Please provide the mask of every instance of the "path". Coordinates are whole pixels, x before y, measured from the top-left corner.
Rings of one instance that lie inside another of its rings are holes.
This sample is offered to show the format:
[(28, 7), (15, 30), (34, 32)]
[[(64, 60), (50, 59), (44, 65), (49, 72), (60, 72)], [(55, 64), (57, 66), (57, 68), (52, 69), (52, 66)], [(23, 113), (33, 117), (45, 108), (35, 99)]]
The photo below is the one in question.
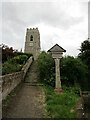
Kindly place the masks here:
[(37, 75), (36, 66), (36, 62), (33, 62), (33, 63), (26, 76), (24, 83), (20, 84), (14, 92), (14, 97), (11, 98), (9, 102), (7, 107), (3, 107), (3, 118), (43, 118), (44, 116), (43, 106), (44, 102), (44, 97), (43, 93), (38, 86), (35, 86), (37, 82)]

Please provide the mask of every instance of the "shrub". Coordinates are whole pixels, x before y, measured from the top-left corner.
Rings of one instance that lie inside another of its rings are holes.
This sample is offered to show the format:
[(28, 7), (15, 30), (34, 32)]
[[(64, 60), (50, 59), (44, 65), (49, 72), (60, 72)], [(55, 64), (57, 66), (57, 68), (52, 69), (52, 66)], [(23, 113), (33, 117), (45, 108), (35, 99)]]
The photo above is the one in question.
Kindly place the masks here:
[[(62, 84), (64, 84), (68, 86), (71, 85), (75, 85), (75, 83), (79, 83), (82, 88), (84, 87), (87, 88), (87, 83), (85, 86), (85, 82), (86, 84), (88, 79), (89, 81), (90, 75), (90, 74), (89, 74), (87, 66), (78, 58), (70, 57), (72, 56), (66, 56), (68, 57), (63, 57), (60, 62), (61, 62), (60, 64), (61, 80)], [(55, 64), (54, 60), (50, 54), (45, 52), (44, 50), (39, 56), (38, 59), (38, 68), (39, 80), (44, 83), (52, 86), (55, 86)]]
[(17, 53), (11, 46), (10, 48), (7, 46), (2, 44), (1, 46), (0, 44), (0, 48), (2, 51), (2, 62), (5, 63), (3, 62), (7, 61), (7, 59), (11, 58), (17, 55)]
[(13, 62), (19, 64), (25, 64), (26, 60), (27, 62), (28, 56), (24, 55), (19, 55), (9, 60), (12, 64)]
[(2, 65), (2, 73), (3, 75), (8, 74), (13, 72), (17, 72), (20, 71), (23, 66), (26, 62), (28, 57), (25, 55), (20, 55), (15, 57), (14, 57), (10, 59), (7, 60), (9, 61), (4, 62)]
[(44, 83), (49, 85), (54, 86), (55, 82), (55, 66), (54, 68), (55, 64), (54, 66), (54, 61), (51, 55), (47, 53), (44, 51), (42, 51), (38, 58), (38, 73), (40, 82), (44, 82)]
[(9, 47), (6, 45), (2, 44), (0, 45), (0, 49), (2, 52), (2, 63), (3, 63), (9, 59), (19, 55), (24, 55), (28, 56), (28, 59), (30, 56), (34, 56), (30, 53), (28, 53), (18, 52), (18, 51), (13, 49), (13, 47)]
[(70, 57), (72, 56), (68, 56), (63, 58), (62, 57), (61, 64), (61, 77), (62, 83), (65, 83), (67, 85), (71, 84), (69, 85), (74, 85), (75, 82), (79, 83), (82, 87), (83, 83), (84, 85), (88, 78), (88, 69), (86, 65), (78, 58)]
[(24, 55), (28, 56), (28, 58), (32, 56), (34, 56), (30, 53), (29, 53), (17, 52), (17, 55)]
[(11, 73), (20, 71), (22, 67), (22, 65), (16, 64), (12, 64), (8, 62), (6, 62), (2, 64), (2, 73), (3, 75)]

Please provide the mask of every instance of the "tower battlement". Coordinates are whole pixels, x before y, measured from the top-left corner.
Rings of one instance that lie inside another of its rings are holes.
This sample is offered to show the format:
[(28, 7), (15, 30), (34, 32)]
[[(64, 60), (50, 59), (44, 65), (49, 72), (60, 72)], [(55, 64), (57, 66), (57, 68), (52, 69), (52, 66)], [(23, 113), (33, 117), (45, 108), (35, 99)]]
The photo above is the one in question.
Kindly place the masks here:
[(39, 32), (38, 27), (34, 28), (29, 28), (31, 29), (27, 28), (27, 31), (34, 30), (38, 30)]

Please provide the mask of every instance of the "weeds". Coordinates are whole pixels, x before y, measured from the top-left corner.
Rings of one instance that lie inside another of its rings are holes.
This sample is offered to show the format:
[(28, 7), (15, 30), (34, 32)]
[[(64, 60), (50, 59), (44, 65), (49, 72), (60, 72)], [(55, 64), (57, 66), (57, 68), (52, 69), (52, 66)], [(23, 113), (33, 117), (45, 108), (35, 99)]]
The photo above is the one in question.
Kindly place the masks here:
[(76, 118), (76, 106), (75, 108), (76, 104), (76, 101), (78, 97), (79, 96), (75, 94), (75, 88), (70, 88), (70, 89), (64, 86), (64, 93), (62, 94), (56, 94), (53, 89), (53, 88), (49, 86), (45, 86), (46, 100), (48, 115), (49, 116), (52, 118)]

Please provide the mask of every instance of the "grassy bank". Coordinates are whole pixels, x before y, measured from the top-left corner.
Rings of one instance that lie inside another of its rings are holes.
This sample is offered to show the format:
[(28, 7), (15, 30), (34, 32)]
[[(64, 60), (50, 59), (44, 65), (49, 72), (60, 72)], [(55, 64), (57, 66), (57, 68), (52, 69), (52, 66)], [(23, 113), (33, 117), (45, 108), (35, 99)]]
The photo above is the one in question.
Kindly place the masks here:
[(53, 88), (49, 86), (45, 86), (46, 101), (47, 107), (47, 116), (51, 117), (52, 118), (76, 118), (77, 113), (76, 110), (76, 102), (78, 98), (78, 95), (75, 93), (79, 92), (75, 89), (77, 88), (66, 87), (63, 87), (64, 93), (62, 94), (57, 94), (55, 93)]

